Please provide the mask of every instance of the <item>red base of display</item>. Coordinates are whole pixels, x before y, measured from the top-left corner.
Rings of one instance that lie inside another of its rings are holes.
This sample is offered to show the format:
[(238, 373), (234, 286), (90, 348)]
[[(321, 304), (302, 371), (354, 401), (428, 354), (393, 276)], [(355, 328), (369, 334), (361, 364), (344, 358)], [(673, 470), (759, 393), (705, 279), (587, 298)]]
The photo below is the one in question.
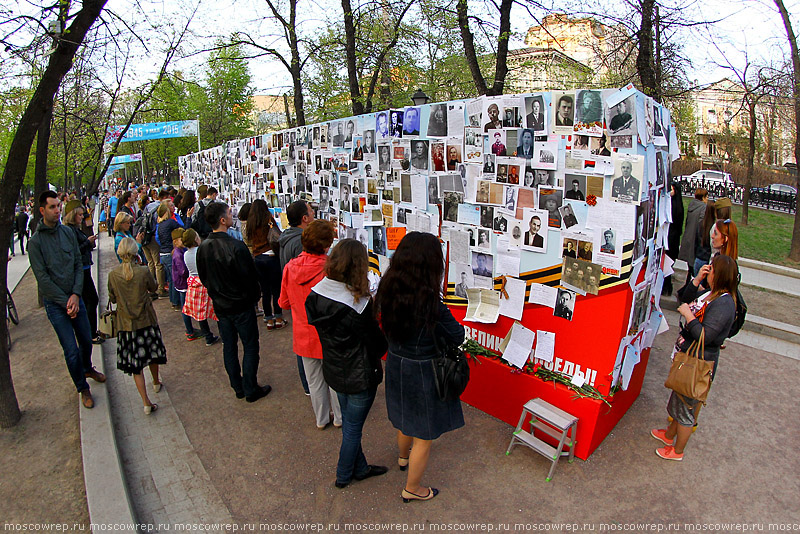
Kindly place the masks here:
[(610, 401), (611, 407), (599, 400), (581, 398), (573, 399), (574, 392), (563, 385), (544, 381), (535, 376), (516, 372), (501, 362), (479, 356), (480, 364), (471, 364), (470, 382), (460, 400), (515, 427), (522, 412), (522, 407), (527, 401), (538, 397), (579, 418), (575, 455), (585, 461), (611, 431), (637, 398), (641, 389), (650, 352), (648, 348), (642, 353), (640, 361), (635, 367), (627, 390), (616, 392)]

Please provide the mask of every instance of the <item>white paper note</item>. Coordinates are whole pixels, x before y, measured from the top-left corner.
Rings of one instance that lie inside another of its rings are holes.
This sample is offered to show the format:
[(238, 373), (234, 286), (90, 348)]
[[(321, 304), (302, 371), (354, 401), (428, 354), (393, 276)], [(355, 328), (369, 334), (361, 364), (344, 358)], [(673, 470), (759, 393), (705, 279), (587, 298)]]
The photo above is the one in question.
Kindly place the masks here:
[(450, 262), (466, 264), (470, 264), (470, 242), (469, 233), (464, 231), (458, 231), (453, 229), (449, 232), (450, 250)]
[(505, 289), (509, 297), (508, 299), (504, 298), (501, 293), (500, 299), (499, 314), (521, 321), (525, 300), (526, 282), (517, 278), (507, 277), (506, 282)]
[(503, 358), (511, 364), (519, 368), (524, 367), (528, 360), (537, 334), (516, 321), (512, 327), (509, 341), (503, 354)]
[(556, 287), (552, 287), (537, 283), (532, 283), (530, 287), (529, 298), (529, 303), (543, 305), (551, 308), (555, 307), (558, 290)]
[(534, 357), (549, 362), (553, 361), (554, 355), (555, 337), (555, 333), (541, 330), (537, 330), (536, 335), (536, 347)]

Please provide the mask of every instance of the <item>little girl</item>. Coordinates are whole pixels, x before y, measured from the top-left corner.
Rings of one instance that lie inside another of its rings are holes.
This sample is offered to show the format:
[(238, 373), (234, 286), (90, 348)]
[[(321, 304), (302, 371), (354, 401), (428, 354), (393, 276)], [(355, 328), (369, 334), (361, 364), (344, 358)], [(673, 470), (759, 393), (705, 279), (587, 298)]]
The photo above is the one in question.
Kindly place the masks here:
[(187, 229), (182, 236), (182, 245), (186, 248), (182, 260), (187, 270), (185, 299), (182, 310), (184, 320), (191, 324), (192, 317), (199, 322), (202, 332), (196, 336), (205, 335), (207, 345), (214, 345), (220, 338), (212, 334), (207, 319), (218, 320), (214, 312), (212, 302), (208, 295), (207, 289), (202, 284), (198, 275), (196, 257), (200, 239), (196, 232), (192, 229)]
[[(173, 284), (180, 297), (181, 311), (186, 331), (186, 337), (188, 341), (193, 341), (202, 337), (206, 337), (206, 345), (211, 346), (220, 339), (211, 332), (206, 315), (201, 319), (197, 317), (201, 330), (195, 332), (192, 322), (193, 315), (187, 312), (187, 299), (187, 293), (189, 285), (190, 272), (185, 259), (186, 247), (191, 243), (196, 250), (197, 233), (192, 229), (175, 229), (172, 233), (173, 242), (172, 263), (172, 270)], [(195, 279), (196, 277), (196, 261), (195, 263)], [(194, 253), (191, 258), (194, 259)]]

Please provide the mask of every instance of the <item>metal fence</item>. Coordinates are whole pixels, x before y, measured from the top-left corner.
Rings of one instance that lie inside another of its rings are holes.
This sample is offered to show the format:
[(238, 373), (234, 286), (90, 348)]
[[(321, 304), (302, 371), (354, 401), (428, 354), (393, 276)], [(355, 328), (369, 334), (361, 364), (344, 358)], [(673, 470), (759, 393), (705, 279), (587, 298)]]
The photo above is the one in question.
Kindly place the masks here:
[[(692, 179), (685, 177), (677, 177), (673, 180), (680, 184), (683, 196), (693, 196), (696, 189), (702, 187), (708, 191), (710, 199), (714, 200), (721, 197), (729, 197), (733, 203), (741, 204), (743, 200), (745, 187), (737, 184), (725, 184), (714, 181), (709, 181), (702, 179)], [(770, 210), (783, 211), (790, 213), (795, 211), (797, 203), (797, 194), (787, 193), (762, 190), (753, 190), (761, 188), (753, 188), (751, 192), (749, 203), (750, 206), (762, 207)]]

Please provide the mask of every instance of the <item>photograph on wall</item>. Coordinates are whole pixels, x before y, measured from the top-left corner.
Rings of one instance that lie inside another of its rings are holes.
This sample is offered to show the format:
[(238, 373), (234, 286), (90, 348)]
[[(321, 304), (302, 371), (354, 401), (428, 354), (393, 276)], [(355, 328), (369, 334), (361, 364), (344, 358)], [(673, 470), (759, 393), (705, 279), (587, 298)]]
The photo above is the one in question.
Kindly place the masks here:
[(595, 90), (579, 90), (576, 92), (575, 117), (574, 131), (580, 134), (591, 136), (600, 136), (603, 132), (603, 116), (602, 95), (601, 91)]
[(522, 130), (521, 134), (519, 136), (519, 144), (516, 149), (516, 157), (524, 158), (529, 161), (534, 157), (534, 130), (527, 128)]
[(552, 131), (556, 133), (568, 134), (573, 132), (575, 92), (553, 91), (551, 99), (553, 110)]
[[(494, 257), (492, 254), (483, 252), (473, 251), (472, 254), (472, 270), (475, 277), (491, 278), (493, 274), (494, 264)], [(479, 283), (476, 278), (476, 283)]]
[(607, 156), (611, 156), (611, 146), (608, 140), (608, 136), (604, 133), (599, 137), (590, 137), (590, 150), (592, 155)]
[(552, 170), (556, 170), (558, 162), (558, 142), (552, 142), (540, 143), (536, 142), (534, 146), (534, 156), (532, 164), (533, 168)]
[(579, 259), (563, 258), (562, 267), (561, 285), (567, 288), (582, 294), (588, 294), (597, 295), (599, 290), (599, 285), (602, 271), (602, 267), (589, 261)]
[(404, 111), (401, 109), (397, 110), (390, 110), (390, 136), (397, 138), (401, 138), (403, 135), (403, 125)]
[(546, 109), (542, 95), (536, 95), (524, 98), (524, 102), (526, 113), (525, 127), (540, 134), (546, 130), (547, 120)]
[(571, 204), (566, 203), (558, 209), (561, 216), (563, 224), (566, 229), (569, 229), (579, 224), (576, 216), (574, 212)]
[(500, 208), (495, 208), (492, 229), (496, 232), (500, 232), (505, 233), (508, 231), (509, 221), (511, 217), (510, 213)]
[(431, 160), (431, 169), (436, 172), (443, 172), (446, 170), (445, 153), (445, 145), (444, 141), (437, 141), (439, 140), (430, 142)]
[(611, 198), (619, 202), (631, 203), (638, 204), (640, 200), (642, 179), (644, 171), (644, 156), (638, 155), (615, 153), (612, 160), (614, 164), (614, 176), (612, 180), (611, 194)]
[(502, 122), (504, 128), (520, 128), (522, 121), (522, 116), (520, 111), (519, 102), (520, 104), (519, 98), (513, 97), (511, 98), (503, 98), (503, 109)]
[(517, 194), (516, 217), (521, 219), (523, 216), (523, 209), (528, 208), (538, 209), (536, 201), (536, 189), (518, 188)]
[(491, 130), (502, 129), (502, 121), (500, 117), (500, 109), (502, 105), (502, 98), (494, 98), (484, 98), (485, 109), (483, 115), (483, 122), (484, 120), (483, 129), (484, 133), (488, 133)]
[(633, 299), (633, 303), (627, 336), (632, 336), (638, 333), (643, 325), (646, 323), (649, 316), (650, 306), (651, 286), (646, 284), (642, 284), (643, 287), (635, 289)]
[(453, 136), (462, 134), (460, 133), (464, 131), (465, 124), (464, 117), (464, 104), (461, 102), (451, 102), (447, 104), (447, 116), (448, 134)]
[(430, 137), (446, 137), (448, 132), (447, 127), (447, 106), (444, 102), (430, 105), (430, 113), (428, 121), (427, 136)]
[(538, 189), (538, 208), (548, 212), (548, 226), (551, 228), (560, 228), (562, 221), (561, 215), (558, 210), (563, 204), (563, 190), (556, 188), (541, 186)]
[(477, 243), (476, 248), (487, 252), (491, 252), (491, 238), (490, 236), (491, 228), (477, 228)]
[(553, 315), (567, 320), (572, 321), (575, 303), (576, 293), (567, 289), (559, 288), (557, 297), (556, 298), (556, 305), (553, 312)]
[(519, 188), (511, 186), (504, 186), (504, 202), (503, 207), (504, 209), (512, 212), (516, 210), (517, 198), (517, 193)]
[(565, 174), (565, 180), (566, 184), (565, 189), (565, 198), (569, 200), (585, 201), (585, 196), (587, 177), (588, 176), (576, 174)]
[(462, 163), (461, 144), (461, 140), (456, 138), (448, 138), (446, 146), (447, 162), (447, 171), (456, 171), (460, 163)]
[(491, 206), (480, 206), (480, 226), (491, 229), (493, 224), (492, 220), (493, 216), (494, 208)]
[(392, 158), (391, 155), (391, 146), (387, 144), (381, 144), (377, 146), (378, 160), (378, 169), (383, 172), (389, 172), (391, 169)]
[(419, 171), (428, 171), (428, 145), (430, 141), (418, 139), (414, 139), (411, 143), (411, 167)]
[(402, 130), (403, 132), (402, 137), (414, 136), (418, 136), (420, 132), (420, 107), (405, 107), (402, 123), (403, 127)]
[(463, 203), (464, 199), (463, 193), (460, 193), (451, 191), (443, 192), (443, 218), (447, 221), (454, 222), (454, 223), (458, 222), (458, 206)]
[(486, 140), (485, 152), (490, 153), (496, 156), (507, 156), (506, 135), (506, 131), (502, 130), (492, 130), (487, 133)]
[(386, 111), (383, 111), (376, 114), (375, 119), (375, 124), (376, 140), (385, 140), (390, 138), (389, 123), (388, 115)]
[(526, 223), (521, 219), (517, 219), (509, 216), (508, 221), (508, 230), (507, 234), (509, 241), (509, 247), (515, 247), (519, 248), (523, 243), (523, 238), (526, 226)]
[(607, 108), (606, 122), (608, 126), (608, 131), (612, 137), (621, 136), (630, 136), (636, 134), (636, 96), (632, 95), (613, 106)]
[(466, 299), (467, 297), (467, 290), (474, 287), (474, 274), (470, 265), (461, 263), (451, 263), (449, 273), (449, 281), (454, 284), (454, 292), (455, 296)]
[(482, 122), (482, 117), (484, 105), (484, 99), (481, 97), (467, 101), (466, 105), (467, 125), (472, 128), (477, 128), (482, 130), (483, 125)]
[(522, 249), (541, 253), (545, 253), (547, 249), (548, 227), (547, 223), (549, 216), (547, 212), (539, 209), (525, 208), (523, 211), (523, 215), (522, 219), (524, 232), (521, 245)]
[(464, 161), (472, 163), (480, 163), (484, 160), (482, 158), (483, 152), (483, 135), (481, 129), (468, 127), (464, 129)]
[(488, 204), (490, 200), (490, 187), (492, 182), (485, 180), (478, 180), (476, 184), (477, 188), (475, 198), (477, 203), (482, 204)]
[(373, 129), (369, 129), (364, 131), (363, 136), (363, 140), (362, 144), (364, 157), (364, 160), (374, 161), (375, 159), (376, 148), (375, 141), (375, 133)]

